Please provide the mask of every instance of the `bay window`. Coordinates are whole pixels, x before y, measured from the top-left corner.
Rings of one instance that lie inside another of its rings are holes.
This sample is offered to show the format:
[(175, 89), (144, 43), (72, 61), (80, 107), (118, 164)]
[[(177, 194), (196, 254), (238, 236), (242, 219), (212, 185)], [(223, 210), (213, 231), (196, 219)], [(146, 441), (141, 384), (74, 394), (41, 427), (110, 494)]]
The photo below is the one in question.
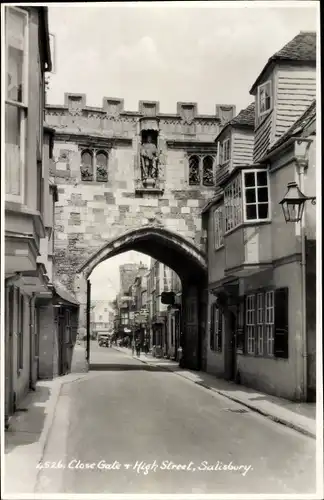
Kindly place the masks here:
[(225, 234), (243, 223), (254, 222), (256, 223), (270, 220), (270, 208), (269, 185), (268, 172), (264, 169), (256, 169), (252, 170), (242, 170), (242, 177), (239, 175), (224, 188), (225, 230)]
[(269, 211), (269, 193), (268, 172), (265, 170), (252, 170), (242, 172), (243, 178), (244, 206), (244, 219), (246, 222), (251, 221), (251, 222), (256, 221), (268, 220), (270, 216)]
[(6, 69), (6, 75), (5, 132), (5, 169), (6, 199), (17, 202), (24, 203), (24, 185), (26, 158), (26, 143), (27, 129), (26, 125), (28, 104), (28, 13), (21, 9), (15, 7), (7, 6), (5, 12)]
[(215, 250), (221, 247), (224, 243), (224, 231), (223, 227), (224, 222), (223, 217), (223, 207), (221, 206), (217, 207), (214, 211), (214, 246)]
[(241, 179), (238, 175), (224, 190), (224, 197), (225, 219), (225, 233), (233, 229), (239, 225), (243, 222), (242, 217), (242, 194)]

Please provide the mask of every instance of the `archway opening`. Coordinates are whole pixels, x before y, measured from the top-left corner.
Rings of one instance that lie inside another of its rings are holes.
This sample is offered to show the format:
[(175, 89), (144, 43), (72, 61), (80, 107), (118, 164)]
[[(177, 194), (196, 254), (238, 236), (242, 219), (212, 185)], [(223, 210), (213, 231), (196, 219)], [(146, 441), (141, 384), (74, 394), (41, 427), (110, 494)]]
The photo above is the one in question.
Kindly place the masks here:
[[(147, 226), (127, 232), (108, 242), (87, 259), (78, 269), (75, 290), (80, 302), (80, 333), (87, 334), (89, 339), (89, 309), (90, 305), (89, 290), (84, 283), (91, 281), (91, 276), (94, 270), (103, 262), (126, 252), (133, 251), (139, 252), (148, 256), (166, 268), (172, 270), (179, 278), (181, 282), (181, 340), (178, 345), (181, 349), (181, 364), (191, 369), (201, 369), (204, 364), (204, 344), (203, 340), (205, 335), (204, 310), (204, 301), (206, 282), (207, 267), (204, 253), (191, 242), (180, 236), (161, 227)], [(156, 342), (156, 338), (151, 338), (151, 343)]]

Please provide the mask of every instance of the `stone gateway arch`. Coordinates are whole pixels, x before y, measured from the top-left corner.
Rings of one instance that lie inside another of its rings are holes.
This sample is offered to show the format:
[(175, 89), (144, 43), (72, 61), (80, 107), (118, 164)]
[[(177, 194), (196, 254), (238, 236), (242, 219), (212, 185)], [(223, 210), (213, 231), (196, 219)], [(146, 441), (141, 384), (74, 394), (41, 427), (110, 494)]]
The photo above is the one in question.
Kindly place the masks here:
[(176, 114), (160, 114), (158, 102), (141, 101), (137, 112), (125, 111), (121, 99), (104, 97), (102, 108), (87, 107), (84, 94), (65, 94), (65, 105), (47, 105), (46, 122), (55, 132), (51, 175), (57, 185), (59, 199), (55, 206), (56, 219), (54, 249), (57, 277), (80, 301), (79, 334), (84, 331), (86, 323), (87, 279), (95, 267), (104, 260), (126, 251), (135, 250), (148, 254), (172, 268), (181, 278), (183, 289), (183, 311), (184, 361), (187, 367), (199, 369), (204, 365), (205, 307), (207, 270), (205, 252), (205, 241), (201, 218), (201, 208), (215, 193), (217, 150), (214, 140), (223, 124), (235, 114), (234, 106), (217, 106), (215, 115), (198, 115), (196, 103), (178, 103)]

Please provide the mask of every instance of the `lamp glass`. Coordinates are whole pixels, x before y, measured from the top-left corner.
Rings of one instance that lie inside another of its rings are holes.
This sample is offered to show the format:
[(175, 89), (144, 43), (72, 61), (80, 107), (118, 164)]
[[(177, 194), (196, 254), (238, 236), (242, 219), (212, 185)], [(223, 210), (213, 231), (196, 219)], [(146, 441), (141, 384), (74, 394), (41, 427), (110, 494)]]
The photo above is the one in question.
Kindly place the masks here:
[(285, 200), (282, 204), (281, 202), (283, 212), (286, 222), (299, 222), (301, 219), (303, 214), (305, 203), (304, 201), (299, 201)]
[(307, 198), (299, 189), (295, 182), (290, 182), (288, 185), (288, 191), (283, 199), (280, 203), (283, 211), (286, 222), (299, 222), (301, 219), (303, 214), (305, 203)]

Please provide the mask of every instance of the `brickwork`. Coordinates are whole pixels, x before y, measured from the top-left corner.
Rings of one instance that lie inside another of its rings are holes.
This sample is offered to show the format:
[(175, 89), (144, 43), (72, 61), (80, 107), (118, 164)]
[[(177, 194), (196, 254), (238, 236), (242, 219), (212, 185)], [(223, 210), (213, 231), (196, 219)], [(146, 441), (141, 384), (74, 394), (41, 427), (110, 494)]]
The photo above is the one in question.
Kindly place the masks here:
[[(58, 277), (73, 291), (73, 276), (77, 268), (109, 240), (116, 238), (128, 230), (156, 223), (192, 242), (200, 249), (202, 235), (200, 209), (213, 194), (214, 186), (190, 186), (188, 176), (188, 156), (193, 153), (210, 152), (215, 158), (216, 150), (214, 140), (224, 119), (219, 114), (222, 107), (218, 108), (218, 116), (198, 116), (196, 103), (178, 103), (176, 115), (159, 114), (159, 104), (141, 101), (138, 112), (123, 111), (123, 100), (103, 98), (103, 109), (86, 107), (84, 95), (79, 95), (80, 101), (70, 99), (70, 94), (65, 95), (65, 106), (47, 106), (46, 122), (57, 131), (54, 148), (55, 166), (55, 181), (58, 185), (59, 201), (56, 205), (56, 247), (55, 251)], [(163, 185), (159, 192), (139, 194), (136, 190), (138, 179), (139, 122), (145, 116), (157, 120), (159, 131), (159, 144), (164, 162), (162, 175)], [(81, 177), (81, 150), (92, 147), (104, 148), (108, 155), (108, 178), (106, 182), (84, 181)], [(232, 108), (225, 106), (222, 112), (233, 113)]]

